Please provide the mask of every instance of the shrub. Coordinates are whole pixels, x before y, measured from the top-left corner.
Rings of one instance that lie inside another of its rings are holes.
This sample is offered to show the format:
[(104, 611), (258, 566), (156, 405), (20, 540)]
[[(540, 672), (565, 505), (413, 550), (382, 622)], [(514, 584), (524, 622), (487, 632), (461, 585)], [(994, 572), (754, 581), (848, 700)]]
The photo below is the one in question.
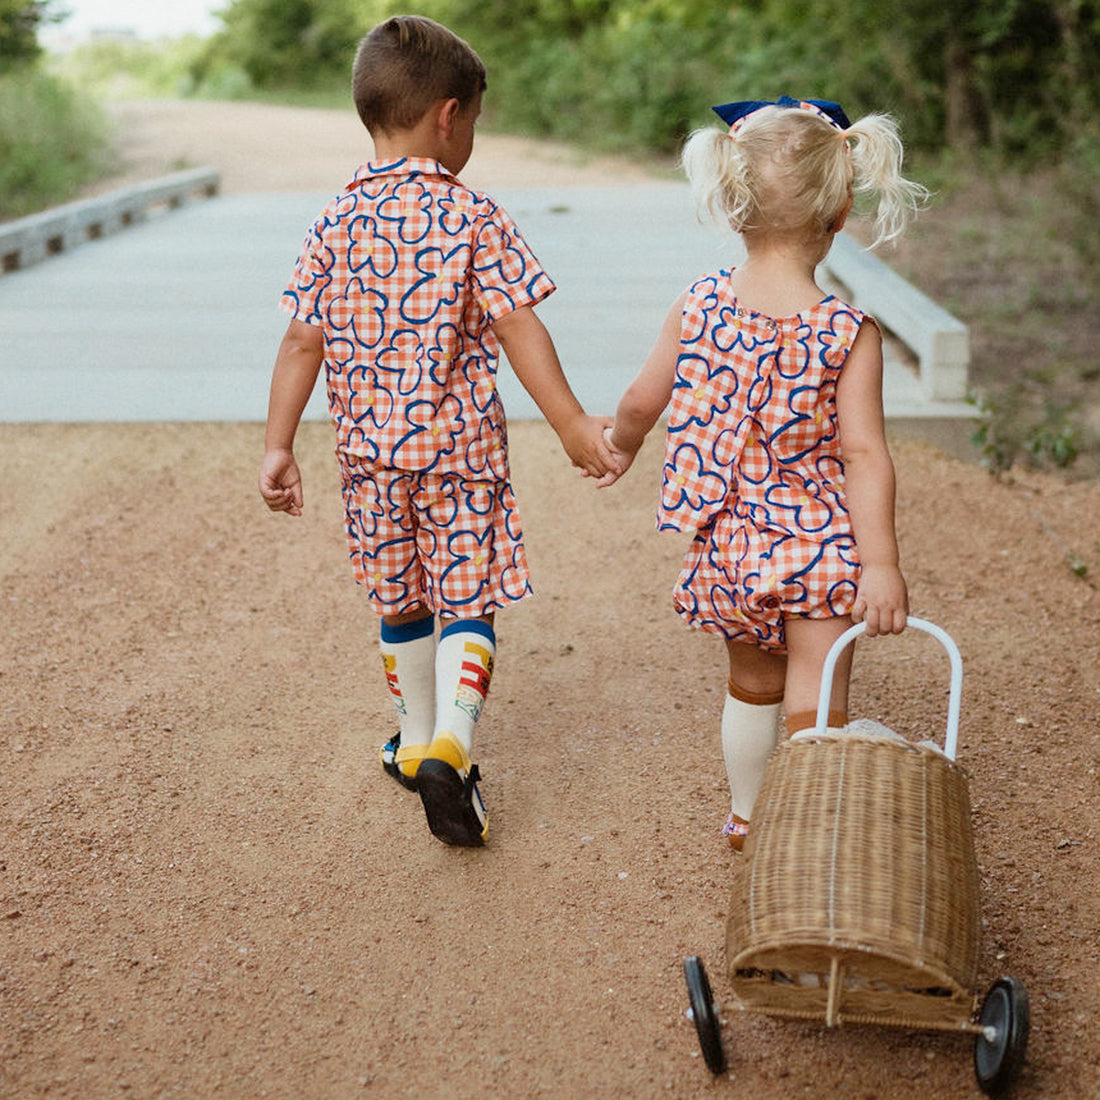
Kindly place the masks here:
[(22, 66), (0, 75), (0, 218), (19, 216), (70, 198), (85, 181), (103, 172), (108, 152), (107, 123), (98, 110), (61, 81), (30, 66)]

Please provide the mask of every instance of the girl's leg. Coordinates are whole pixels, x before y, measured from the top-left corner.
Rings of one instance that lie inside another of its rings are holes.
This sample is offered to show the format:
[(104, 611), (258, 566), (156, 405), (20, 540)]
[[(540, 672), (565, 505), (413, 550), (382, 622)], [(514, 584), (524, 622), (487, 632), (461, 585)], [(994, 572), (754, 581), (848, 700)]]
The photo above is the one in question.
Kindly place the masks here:
[(722, 748), (731, 792), (731, 812), (723, 831), (732, 847), (740, 851), (747, 831), (747, 824), (762, 781), (768, 758), (776, 746), (780, 710), (782, 706), (787, 657), (742, 642), (728, 641), (729, 669), (729, 688), (723, 711), (721, 727)]
[[(788, 734), (792, 735), (800, 730), (812, 728), (815, 724), (824, 661), (833, 642), (852, 625), (850, 618), (846, 616), (830, 619), (786, 618), (784, 625), (788, 654), (785, 695)], [(848, 693), (853, 653), (852, 647), (848, 646), (838, 659), (834, 671), (827, 723), (829, 727), (842, 727), (847, 723)]]
[(434, 616), (426, 607), (419, 606), (409, 612), (383, 616), (380, 628), (380, 648), (388, 687), (398, 717), (399, 733), (381, 748), (382, 767), (406, 787), (414, 790), (416, 770), (433, 736), (436, 705), (435, 696), (435, 660)]

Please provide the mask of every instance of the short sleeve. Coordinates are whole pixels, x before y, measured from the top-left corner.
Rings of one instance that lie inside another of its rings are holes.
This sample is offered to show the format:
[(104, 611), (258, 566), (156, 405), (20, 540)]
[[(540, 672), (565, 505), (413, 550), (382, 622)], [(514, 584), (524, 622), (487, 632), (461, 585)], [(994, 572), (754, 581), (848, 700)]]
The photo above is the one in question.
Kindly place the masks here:
[(537, 304), (554, 291), (555, 285), (545, 272), (508, 214), (497, 206), (476, 228), (472, 244), (471, 275), (481, 309), (489, 318), (491, 323), (522, 307)]
[(326, 244), (319, 228), (319, 223), (315, 223), (307, 235), (290, 280), (280, 299), (280, 309), (294, 318), (313, 325), (322, 325), (325, 292), (332, 282), (332, 271), (335, 257)]

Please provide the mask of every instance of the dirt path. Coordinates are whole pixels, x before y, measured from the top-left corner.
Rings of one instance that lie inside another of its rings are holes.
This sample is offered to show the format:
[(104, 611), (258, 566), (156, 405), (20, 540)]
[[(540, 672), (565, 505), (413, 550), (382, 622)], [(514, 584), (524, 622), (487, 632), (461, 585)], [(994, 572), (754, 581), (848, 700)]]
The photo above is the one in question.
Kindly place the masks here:
[[(479, 853), (444, 848), (426, 833), (418, 803), (379, 772), (375, 750), (392, 725), (377, 659), (375, 626), (346, 569), (330, 429), (306, 424), (300, 442), (309, 506), (301, 521), (268, 515), (253, 487), (261, 428), (200, 425), (2, 426), (0, 569), (4, 582), (0, 818), (0, 1095), (7, 1097), (696, 1097), (899, 1099), (974, 1095), (970, 1041), (950, 1035), (787, 1023), (726, 1011), (729, 1079), (707, 1074), (685, 1011), (681, 956), (701, 953), (720, 997), (731, 857), (717, 839), (725, 795), (715, 727), (724, 684), (720, 648), (680, 628), (667, 598), (684, 544), (653, 532), (656, 445), (615, 489), (598, 494), (575, 476), (545, 427), (521, 423), (512, 430), (515, 478), (538, 596), (499, 619), (500, 661), (476, 748), (491, 816), (491, 845)], [(1002, 483), (919, 442), (898, 440), (899, 527), (915, 610), (956, 637), (966, 664), (960, 756), (971, 772), (984, 921), (980, 989), (1003, 971), (1024, 979), (1032, 995), (1033, 1037), (1019, 1097), (1081, 1098), (1100, 1095), (1100, 1018), (1096, 715), (1100, 697), (1100, 490), (1035, 476)], [(306, 158), (283, 110), (194, 104), (128, 109), (136, 164), (221, 163), (230, 188), (277, 186), (336, 187), (355, 155), (325, 166), (320, 150), (346, 120), (327, 114), (295, 115), (316, 138)], [(947, 671), (934, 642), (913, 636), (862, 647), (854, 683), (855, 710), (922, 737), (942, 728)], [(483, 139), (477, 182), (555, 182), (607, 171), (528, 144)], [(263, 163), (254, 151), (287, 148)]]

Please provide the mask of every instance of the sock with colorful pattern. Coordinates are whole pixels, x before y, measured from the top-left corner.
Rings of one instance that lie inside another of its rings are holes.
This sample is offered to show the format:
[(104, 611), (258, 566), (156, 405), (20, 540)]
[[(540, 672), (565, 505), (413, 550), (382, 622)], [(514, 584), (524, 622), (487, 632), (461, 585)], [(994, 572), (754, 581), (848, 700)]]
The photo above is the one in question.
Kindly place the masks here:
[(436, 706), (434, 741), (447, 736), (460, 744), (467, 758), (471, 752), (474, 728), (479, 717), (489, 688), (495, 653), (495, 632), (487, 622), (475, 620), (453, 620), (441, 629), (435, 660), (435, 686)]
[(435, 691), (436, 645), (434, 635), (434, 616), (427, 616), (397, 625), (389, 625), (383, 620), (380, 631), (380, 646), (387, 683), (399, 722), (400, 742), (394, 760), (405, 779), (412, 780), (433, 736), (436, 706)]

